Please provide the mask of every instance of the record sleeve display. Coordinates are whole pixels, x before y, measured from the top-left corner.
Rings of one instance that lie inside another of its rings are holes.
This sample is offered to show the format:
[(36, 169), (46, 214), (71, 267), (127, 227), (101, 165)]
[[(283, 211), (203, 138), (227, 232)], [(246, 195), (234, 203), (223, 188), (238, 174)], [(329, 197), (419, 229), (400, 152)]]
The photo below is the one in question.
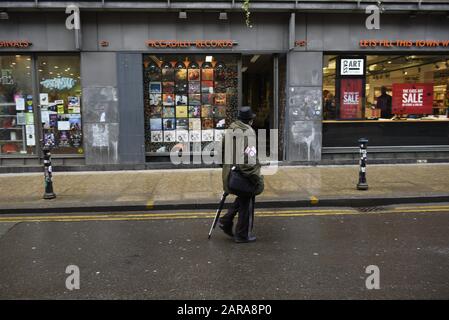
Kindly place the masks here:
[(202, 143), (202, 147), (214, 141), (220, 141), (225, 128), (234, 120), (237, 112), (237, 87), (238, 83), (237, 62), (237, 57), (232, 55), (222, 55), (214, 56), (212, 62), (205, 62), (206, 55), (190, 55), (186, 56), (172, 55), (144, 55), (144, 75), (145, 129), (146, 151), (150, 153), (168, 153), (176, 143)]

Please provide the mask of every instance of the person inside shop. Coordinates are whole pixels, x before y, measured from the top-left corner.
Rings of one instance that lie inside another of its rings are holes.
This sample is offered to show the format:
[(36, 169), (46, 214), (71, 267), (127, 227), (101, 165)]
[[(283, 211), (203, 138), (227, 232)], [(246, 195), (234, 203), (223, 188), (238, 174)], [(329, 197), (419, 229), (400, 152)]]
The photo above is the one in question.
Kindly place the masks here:
[(376, 107), (381, 110), (381, 118), (385, 118), (388, 119), (392, 118), (392, 98), (391, 96), (387, 94), (387, 89), (384, 85), (381, 88), (381, 95), (377, 98), (377, 102)]
[(324, 95), (324, 118), (327, 119), (336, 119), (337, 114), (336, 113), (336, 106), (335, 99), (333, 95), (330, 91), (325, 90)]
[[(229, 187), (229, 183), (231, 170), (236, 170), (241, 175), (243, 179), (248, 179), (252, 188), (252, 196), (246, 196), (238, 195), (226, 214), (219, 219), (219, 227), (228, 235), (234, 238), (235, 243), (246, 243), (256, 241), (256, 237), (252, 234), (254, 213), (255, 196), (261, 194), (264, 188), (264, 181), (261, 172), (261, 166), (257, 158), (257, 152), (256, 145), (252, 145), (256, 139), (248, 139), (244, 138), (243, 155), (244, 160), (242, 164), (236, 164), (238, 157), (235, 153), (240, 151), (235, 149), (231, 163), (226, 163), (225, 147), (226, 141), (226, 133), (222, 142), (222, 155), (224, 155), (222, 178), (223, 182), (223, 190), (228, 193), (235, 194)], [(236, 130), (242, 130), (244, 135), (256, 135), (254, 129), (251, 127), (256, 116), (252, 111), (250, 107), (244, 106), (238, 112), (237, 121), (234, 121), (228, 128), (237, 135)], [(233, 221), (238, 212), (238, 220), (235, 229), (235, 234), (233, 231)], [(233, 144), (235, 147), (238, 143)]]

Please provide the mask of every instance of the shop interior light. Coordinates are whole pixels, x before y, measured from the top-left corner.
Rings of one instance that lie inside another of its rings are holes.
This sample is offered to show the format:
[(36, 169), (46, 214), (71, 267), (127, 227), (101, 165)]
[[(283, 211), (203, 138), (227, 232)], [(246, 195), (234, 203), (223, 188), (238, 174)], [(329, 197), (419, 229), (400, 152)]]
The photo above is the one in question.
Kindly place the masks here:
[(1, 13), (0, 11), (0, 20), (8, 20), (9, 18), (9, 16), (7, 12), (6, 11), (2, 11)]
[(439, 63), (435, 63), (435, 68), (438, 69), (440, 68), (438, 64)]
[(247, 71), (248, 67), (243, 67), (242, 69), (242, 73)]
[(213, 56), (208, 55), (207, 57), (206, 55), (205, 61), (210, 63), (211, 61), (212, 63), (213, 57)]
[(180, 11), (179, 14), (179, 19), (187, 19), (187, 12), (185, 11)]
[(251, 60), (251, 63), (255, 63), (260, 56), (261, 55), (255, 55), (251, 58), (250, 62)]
[(219, 20), (226, 20), (228, 19), (227, 14), (226, 12), (220, 12), (219, 15)]

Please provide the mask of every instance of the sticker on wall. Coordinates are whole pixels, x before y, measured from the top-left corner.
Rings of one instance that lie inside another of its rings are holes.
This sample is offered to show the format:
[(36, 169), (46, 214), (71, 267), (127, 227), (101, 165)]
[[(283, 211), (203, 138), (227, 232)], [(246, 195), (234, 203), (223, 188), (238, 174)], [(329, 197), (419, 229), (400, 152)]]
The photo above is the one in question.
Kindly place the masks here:
[(17, 111), (21, 111), (25, 110), (25, 99), (18, 95), (19, 96), (15, 96), (16, 109)]

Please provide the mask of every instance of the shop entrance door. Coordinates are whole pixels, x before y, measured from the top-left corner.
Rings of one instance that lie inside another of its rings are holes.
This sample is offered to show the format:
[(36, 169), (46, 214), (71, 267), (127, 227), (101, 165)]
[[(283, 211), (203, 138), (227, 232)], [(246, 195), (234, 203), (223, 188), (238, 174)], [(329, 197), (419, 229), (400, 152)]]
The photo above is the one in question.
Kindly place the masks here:
[(278, 57), (273, 54), (254, 54), (250, 55), (242, 55), (242, 106), (250, 106), (257, 115), (252, 126), (256, 131), (260, 129), (266, 129), (267, 139), (267, 152), (269, 148), (270, 129), (278, 129), (278, 119), (277, 115), (278, 105), (278, 61)]

